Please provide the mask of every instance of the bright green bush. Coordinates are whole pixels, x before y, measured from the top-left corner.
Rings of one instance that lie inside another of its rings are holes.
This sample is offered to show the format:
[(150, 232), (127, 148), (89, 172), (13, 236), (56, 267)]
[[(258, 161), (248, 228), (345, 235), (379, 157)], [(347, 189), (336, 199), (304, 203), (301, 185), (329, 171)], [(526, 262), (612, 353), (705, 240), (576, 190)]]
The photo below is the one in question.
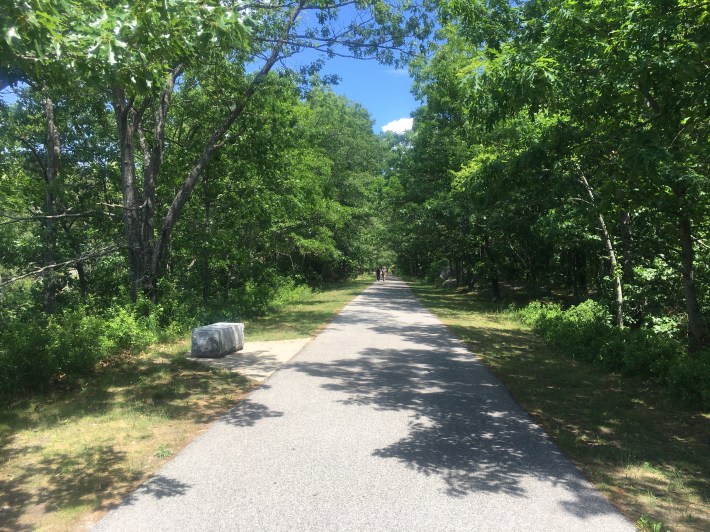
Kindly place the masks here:
[(600, 359), (605, 354), (602, 349), (606, 336), (610, 329), (608, 324), (610, 317), (608, 311), (595, 301), (588, 300), (564, 312), (559, 304), (533, 302), (519, 313), (523, 320), (540, 334), (553, 343), (573, 355), (588, 360)]
[(141, 350), (157, 339), (157, 320), (155, 316), (139, 316), (134, 305), (117, 305), (99, 312), (82, 305), (47, 316), (37, 309), (28, 308), (20, 312), (4, 310), (0, 314), (0, 394), (11, 395), (27, 390), (45, 389), (56, 379), (71, 378), (91, 371), (100, 360), (104, 360), (122, 352)]
[(297, 302), (303, 299), (313, 292), (307, 284), (298, 284), (291, 278), (285, 278), (278, 287), (273, 297), (271, 304), (271, 308), (274, 309), (282, 307), (291, 303)]
[(143, 348), (157, 340), (157, 325), (155, 319), (148, 317), (137, 317), (134, 309), (127, 307), (118, 307), (109, 315), (105, 317), (100, 336), (101, 349), (104, 355), (115, 352)]
[(668, 335), (657, 333), (652, 330), (619, 328), (612, 325), (612, 317), (607, 308), (591, 299), (565, 310), (558, 304), (535, 302), (518, 311), (519, 318), (539, 334), (566, 353), (574, 357), (601, 364), (609, 369), (654, 380), (667, 385), (676, 394), (688, 399), (701, 400), (706, 406), (710, 406), (710, 392), (707, 387), (710, 382), (710, 354), (706, 353), (696, 356), (687, 355), (681, 344)]
[(290, 303), (297, 301), (311, 291), (307, 285), (297, 283), (293, 278), (281, 275), (273, 271), (264, 271), (259, 280), (248, 280), (239, 291), (236, 299), (239, 315), (250, 316), (264, 315), (273, 310)]
[(23, 320), (21, 316), (3, 316), (0, 320), (0, 372), (0, 392), (13, 394), (29, 387), (44, 387), (57, 372), (57, 364), (52, 351), (47, 348), (50, 341), (49, 331), (39, 323), (31, 319)]
[(84, 306), (79, 308), (65, 311), (58, 315), (50, 317), (47, 326), (49, 342), (44, 349), (51, 355), (56, 367), (52, 369), (55, 374), (71, 374), (81, 372), (92, 367), (103, 355), (101, 347), (102, 320), (96, 316), (88, 315)]

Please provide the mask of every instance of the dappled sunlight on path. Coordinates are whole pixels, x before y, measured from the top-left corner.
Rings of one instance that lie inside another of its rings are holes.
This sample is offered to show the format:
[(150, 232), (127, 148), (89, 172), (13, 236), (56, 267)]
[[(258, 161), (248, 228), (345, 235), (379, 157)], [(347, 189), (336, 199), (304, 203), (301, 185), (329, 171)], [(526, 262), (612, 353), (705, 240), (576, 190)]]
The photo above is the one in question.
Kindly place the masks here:
[(309, 345), (166, 467), (160, 474), (181, 484), (177, 496), (159, 500), (146, 491), (98, 524), (100, 530), (118, 529), (139, 523), (146, 529), (167, 529), (177, 521), (186, 529), (211, 523), (207, 528), (306, 530), (574, 530), (634, 530), (630, 523), (599, 495), (506, 391), (502, 384), (433, 316), (423, 309), (405, 284), (397, 280), (374, 284), (354, 301)]

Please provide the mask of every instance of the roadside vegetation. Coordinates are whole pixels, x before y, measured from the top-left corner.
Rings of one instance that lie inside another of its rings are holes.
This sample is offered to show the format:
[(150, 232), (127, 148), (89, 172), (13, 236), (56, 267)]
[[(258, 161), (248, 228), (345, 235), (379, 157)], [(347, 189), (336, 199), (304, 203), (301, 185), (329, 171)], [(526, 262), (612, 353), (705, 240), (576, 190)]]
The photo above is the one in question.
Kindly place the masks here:
[[(0, 388), (0, 398), (54, 387), (57, 381), (79, 379), (102, 360), (179, 336), (190, 327), (236, 316), (242, 319), (264, 315), (304, 290), (350, 279), (382, 259), (381, 223), (374, 199), (388, 159), (388, 143), (373, 131), (373, 121), (367, 109), (332, 91), (333, 76), (319, 74), (325, 63), (316, 56), (297, 70), (287, 69), (283, 60), (314, 46), (325, 57), (336, 53), (392, 63), (403, 59), (432, 30), (432, 17), (422, 5), (391, 6), (381, 0), (345, 5), (336, 2), (249, 6), (229, 1), (145, 0), (120, 3), (30, 0), (10, 2), (0, 14), (3, 32), (0, 38)], [(369, 22), (339, 28), (342, 9)], [(316, 46), (310, 32), (324, 37)], [(314, 26), (303, 32), (304, 17)]]
[[(147, 438), (142, 454), (70, 432), (71, 443), (46, 451), (70, 420), (125, 411), (135, 426), (163, 417), (172, 423), (191, 396), (208, 419), (250, 386), (187, 364), (173, 345), (192, 327), (218, 321), (247, 321), (252, 339), (306, 336), (331, 315), (330, 302), (298, 306), (330, 283), (345, 282), (377, 264), (396, 264), (397, 273), (449, 284), (463, 291), (488, 287), (487, 301), (501, 302), (511, 283), (533, 296), (511, 316), (494, 313), (482, 295), (418, 290), (483, 357), (603, 490), (646, 528), (706, 526), (710, 360), (710, 72), (707, 59), (710, 4), (700, 0), (547, 0), (472, 2), (456, 0), (256, 3), (209, 0), (127, 0), (121, 3), (31, 0), (10, 2), (0, 16), (0, 162), (0, 400), (5, 412), (2, 433), (4, 511), (20, 529), (31, 511), (76, 514), (105, 506), (101, 489), (113, 475), (127, 486), (183, 444), (181, 440)], [(403, 134), (376, 134), (367, 109), (336, 94), (319, 58), (295, 70), (297, 55), (309, 50), (409, 67), (419, 108), (413, 112), (413, 129)], [(58, 502), (57, 479), (79, 482), (78, 471), (95, 468), (97, 480), (83, 496)], [(17, 465), (20, 455), (30, 456), (26, 472)], [(144, 442), (140, 429), (125, 441)]]
[(683, 400), (643, 376), (599, 364), (563, 345), (554, 346), (531, 330), (523, 321), (531, 313), (511, 309), (513, 294), (503, 289), (507, 302), (491, 303), (490, 291), (453, 291), (434, 287), (423, 281), (410, 281), (410, 285), (425, 306), (437, 315), (503, 382), (517, 400), (581, 469), (588, 478), (642, 530), (702, 531), (710, 527), (710, 409), (691, 399)]
[[(411, 68), (415, 93), (423, 103), (415, 113), (412, 131), (402, 138), (383, 189), (383, 211), (390, 222), (390, 247), (397, 257), (397, 272), (457, 291), (447, 293), (417, 283), (419, 294), (486, 362), (594, 482), (644, 530), (708, 530), (710, 464), (710, 268), (710, 161), (707, 141), (710, 125), (706, 60), (700, 52), (710, 40), (707, 3), (680, 0), (664, 4), (642, 0), (535, 1), (479, 3), (453, 1), (440, 3), (440, 39)], [(516, 302), (514, 313), (503, 302)]]
[[(0, 414), (0, 528), (11, 530), (70, 530), (86, 527), (148, 477), (248, 392), (254, 383), (236, 373), (211, 368), (185, 358), (190, 348), (189, 340), (183, 338), (173, 342), (153, 345), (139, 352), (125, 351), (99, 361), (92, 370), (70, 380), (58, 381), (42, 392), (24, 393), (3, 404)], [(247, 340), (275, 340), (308, 337), (330, 320), (350, 300), (372, 282), (369, 278), (346, 282), (315, 291), (304, 289), (266, 315), (246, 321)]]
[(645, 0), (595, 1), (525, 1), (485, 4), (452, 1), (442, 5), (441, 41), (412, 68), (416, 92), (424, 104), (415, 112), (413, 129), (403, 141), (384, 188), (391, 240), (399, 272), (462, 288), (488, 287), (492, 300), (500, 299), (504, 284), (515, 285), (538, 300), (524, 311), (525, 320), (552, 343), (582, 359), (596, 361), (610, 369), (639, 377), (692, 401), (708, 403), (710, 372), (710, 201), (709, 112), (707, 104), (710, 72), (700, 51), (709, 41), (709, 4), (682, 0), (663, 5)]

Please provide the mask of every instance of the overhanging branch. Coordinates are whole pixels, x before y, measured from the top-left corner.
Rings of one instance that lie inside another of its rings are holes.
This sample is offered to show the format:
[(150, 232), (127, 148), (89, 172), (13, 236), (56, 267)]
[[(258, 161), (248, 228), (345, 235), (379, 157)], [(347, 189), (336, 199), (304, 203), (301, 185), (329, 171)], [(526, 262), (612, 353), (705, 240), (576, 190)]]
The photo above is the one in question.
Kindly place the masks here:
[(47, 265), (29, 272), (13, 277), (5, 281), (0, 282), (0, 288), (26, 278), (39, 275), (49, 270), (53, 270), (72, 264), (96, 258), (110, 254), (118, 250), (120, 246), (112, 246), (102, 250), (85, 254), (70, 260)]

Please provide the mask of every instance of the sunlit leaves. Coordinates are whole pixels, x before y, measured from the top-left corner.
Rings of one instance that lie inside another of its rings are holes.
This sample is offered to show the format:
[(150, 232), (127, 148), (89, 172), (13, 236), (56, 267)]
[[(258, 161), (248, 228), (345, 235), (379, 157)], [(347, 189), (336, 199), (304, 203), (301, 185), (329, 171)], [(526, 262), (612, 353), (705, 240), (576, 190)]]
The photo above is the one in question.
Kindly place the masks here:
[(70, 80), (78, 78), (116, 85), (133, 86), (136, 90), (149, 91), (154, 87), (161, 86), (167, 74), (178, 66), (188, 66), (197, 62), (215, 47), (225, 50), (242, 47), (246, 44), (247, 31), (244, 16), (226, 4), (213, 0), (127, 0), (117, 4), (91, 0), (79, 2), (71, 0), (14, 0), (0, 14), (1, 27), (9, 28), (0, 42), (0, 71), (10, 74), (10, 78), (25, 81), (61, 79)]

